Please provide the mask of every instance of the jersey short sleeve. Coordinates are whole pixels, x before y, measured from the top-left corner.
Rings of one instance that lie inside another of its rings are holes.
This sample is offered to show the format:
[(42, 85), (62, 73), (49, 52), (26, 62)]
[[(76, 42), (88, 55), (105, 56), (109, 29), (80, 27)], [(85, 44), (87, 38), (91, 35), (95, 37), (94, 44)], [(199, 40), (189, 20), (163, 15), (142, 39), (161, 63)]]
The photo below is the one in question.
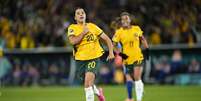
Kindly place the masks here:
[(143, 34), (143, 32), (139, 26), (137, 26), (138, 34), (139, 32), (139, 36), (140, 38)]
[(117, 30), (114, 35), (112, 39), (112, 41), (117, 42), (121, 41), (120, 40), (120, 35), (118, 30)]
[(75, 35), (75, 27), (74, 29), (73, 25), (70, 25), (68, 28), (67, 35), (68, 37), (72, 35)]
[(93, 26), (93, 30), (94, 30), (96, 35), (99, 36), (103, 33), (103, 30), (96, 25), (92, 23), (89, 23)]

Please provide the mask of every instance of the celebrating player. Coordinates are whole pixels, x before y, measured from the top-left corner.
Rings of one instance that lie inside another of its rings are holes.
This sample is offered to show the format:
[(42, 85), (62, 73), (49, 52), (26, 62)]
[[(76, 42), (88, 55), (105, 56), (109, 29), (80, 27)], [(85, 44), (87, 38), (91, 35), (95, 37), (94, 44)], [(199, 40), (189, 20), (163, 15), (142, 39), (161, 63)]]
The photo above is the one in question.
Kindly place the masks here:
[(135, 25), (131, 25), (131, 19), (128, 12), (124, 12), (120, 14), (121, 20), (121, 28), (117, 30), (116, 31), (114, 37), (113, 36), (113, 41), (116, 47), (117, 47), (118, 43), (120, 43), (122, 47), (121, 51), (119, 50), (120, 51), (119, 55), (122, 56), (123, 60), (123, 63), (125, 67), (126, 84), (128, 95), (128, 99), (127, 97), (126, 101), (133, 101), (132, 95), (133, 77), (135, 81), (135, 85), (136, 97), (137, 101), (142, 101), (144, 87), (143, 83), (141, 79), (142, 71), (143, 68), (142, 67), (144, 58), (140, 47), (140, 41), (142, 42), (145, 48), (145, 58), (148, 59), (148, 44), (144, 36), (143, 37), (143, 32), (140, 27)]
[(85, 23), (86, 19), (86, 14), (83, 8), (77, 8), (75, 11), (75, 17), (74, 17), (77, 23), (75, 24), (71, 24), (68, 29), (68, 37), (70, 42), (74, 47), (74, 56), (76, 61), (77, 69), (79, 73), (78, 74), (84, 82), (85, 92), (86, 97), (86, 101), (94, 101), (94, 94), (98, 95), (99, 101), (105, 101), (104, 95), (103, 94), (102, 89), (97, 89), (94, 83), (95, 78), (98, 67), (99, 61), (99, 57), (101, 57), (103, 55), (104, 51), (99, 42), (99, 40), (100, 38), (104, 40), (106, 43), (109, 49), (109, 54), (107, 58), (109, 60), (114, 58), (112, 41), (109, 38), (99, 27), (92, 23)]

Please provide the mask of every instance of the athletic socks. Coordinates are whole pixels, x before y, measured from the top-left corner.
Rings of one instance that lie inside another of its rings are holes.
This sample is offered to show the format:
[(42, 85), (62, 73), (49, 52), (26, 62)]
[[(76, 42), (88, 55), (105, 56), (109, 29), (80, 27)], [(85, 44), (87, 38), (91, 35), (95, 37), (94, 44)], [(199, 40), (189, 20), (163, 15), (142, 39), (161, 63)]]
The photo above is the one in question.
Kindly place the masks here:
[(144, 85), (142, 81), (140, 80), (136, 81), (135, 82), (135, 88), (137, 101), (142, 101), (143, 93), (144, 89)]
[(99, 97), (100, 93), (98, 89), (97, 89), (96, 85), (93, 85), (94, 94), (98, 95)]
[(132, 93), (133, 81), (127, 81), (126, 84), (128, 96), (129, 99), (132, 99)]
[(85, 88), (86, 101), (94, 101), (94, 93), (92, 85), (91, 87)]

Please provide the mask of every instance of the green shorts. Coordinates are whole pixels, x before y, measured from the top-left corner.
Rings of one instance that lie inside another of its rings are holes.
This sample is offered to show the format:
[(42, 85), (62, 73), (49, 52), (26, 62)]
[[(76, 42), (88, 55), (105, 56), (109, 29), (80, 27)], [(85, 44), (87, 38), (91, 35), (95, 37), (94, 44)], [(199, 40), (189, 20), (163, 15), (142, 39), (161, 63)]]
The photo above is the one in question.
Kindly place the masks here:
[(77, 67), (76, 72), (76, 77), (81, 80), (83, 81), (85, 76), (86, 71), (87, 72), (91, 72), (95, 74), (96, 75), (97, 75), (98, 67), (99, 69), (100, 60), (98, 59), (94, 59), (90, 60), (83, 60), (85, 61), (80, 60), (76, 60), (76, 69)]
[(143, 66), (144, 62), (143, 60), (138, 60), (140, 61), (135, 61), (133, 64), (125, 65), (124, 72), (126, 74), (133, 74), (134, 68), (137, 66)]

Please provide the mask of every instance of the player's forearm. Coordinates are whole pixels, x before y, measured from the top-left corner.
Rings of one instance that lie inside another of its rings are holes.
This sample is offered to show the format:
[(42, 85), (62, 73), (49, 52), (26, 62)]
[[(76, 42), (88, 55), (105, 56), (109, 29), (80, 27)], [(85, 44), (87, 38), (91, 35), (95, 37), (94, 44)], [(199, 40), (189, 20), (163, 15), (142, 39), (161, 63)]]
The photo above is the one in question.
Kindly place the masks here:
[(110, 55), (112, 53), (113, 55), (113, 46), (112, 42), (108, 36), (104, 33), (102, 33), (100, 37), (105, 41), (109, 50)]
[(147, 42), (147, 41), (143, 35), (141, 38), (140, 36), (141, 42), (142, 40), (143, 45), (145, 48), (149, 48), (149, 46)]
[(114, 53), (113, 52), (113, 46), (112, 42), (109, 38), (108, 36), (105, 41), (106, 41), (109, 51), (110, 54)]
[(149, 46), (146, 39), (145, 38), (142, 42), (145, 48), (149, 48)]
[(70, 36), (69, 38), (70, 42), (72, 45), (79, 44), (83, 38), (85, 34), (82, 33), (78, 36)]

